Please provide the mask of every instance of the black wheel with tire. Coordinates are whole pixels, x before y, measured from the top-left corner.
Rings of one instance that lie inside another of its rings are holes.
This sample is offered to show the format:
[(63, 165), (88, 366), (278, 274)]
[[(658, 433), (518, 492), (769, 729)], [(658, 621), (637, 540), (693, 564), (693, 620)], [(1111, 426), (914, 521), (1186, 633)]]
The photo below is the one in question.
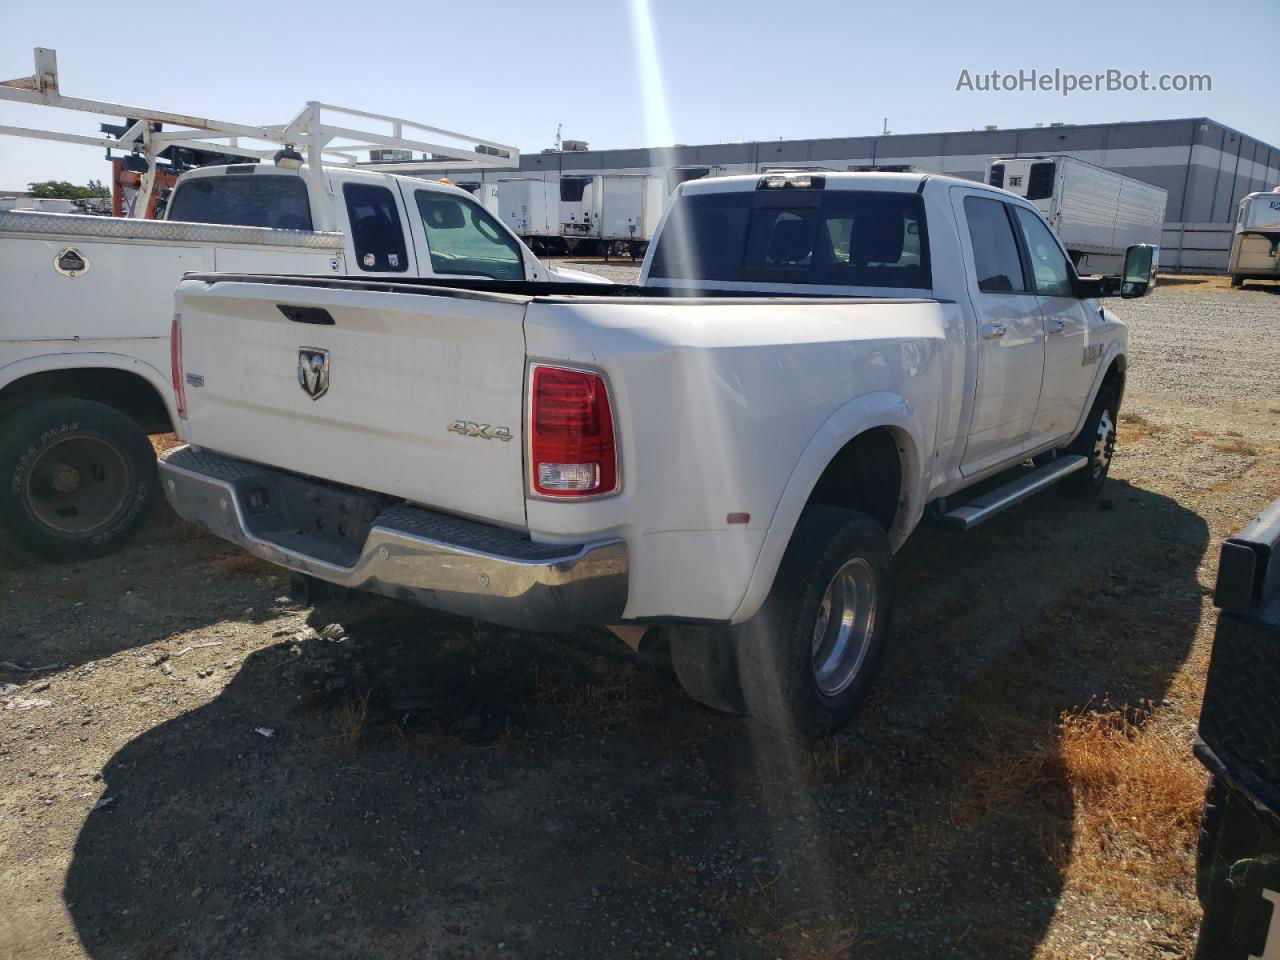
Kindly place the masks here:
[(869, 515), (828, 505), (811, 505), (803, 511), (769, 594), (761, 610), (747, 622), (731, 628), (745, 706), (750, 715), (787, 735), (816, 740), (847, 724), (867, 695), (887, 644), (893, 595), (892, 553), (886, 533)]
[(672, 665), (680, 684), (689, 696), (706, 706), (725, 713), (741, 714), (746, 712), (739, 675), (738, 657), (734, 639), (726, 628), (701, 626), (678, 626), (665, 629), (669, 640)]
[(103, 555), (118, 547), (137, 531), (149, 513), (158, 485), (154, 451), (147, 437), (133, 420), (112, 407), (92, 401), (68, 398), (39, 401), (10, 415), (0, 426), (0, 519), (18, 543), (40, 557), (55, 560), (77, 560)]
[(1102, 490), (1113, 459), (1117, 435), (1118, 411), (1118, 395), (1113, 385), (1105, 384), (1099, 391), (1081, 432), (1064, 450), (1064, 454), (1087, 456), (1089, 461), (1086, 467), (1069, 475), (1060, 482), (1060, 489), (1069, 496), (1086, 497), (1095, 495)]
[(1241, 287), (1245, 279), (1242, 276), (1232, 274), (1230, 277), (1230, 287)]

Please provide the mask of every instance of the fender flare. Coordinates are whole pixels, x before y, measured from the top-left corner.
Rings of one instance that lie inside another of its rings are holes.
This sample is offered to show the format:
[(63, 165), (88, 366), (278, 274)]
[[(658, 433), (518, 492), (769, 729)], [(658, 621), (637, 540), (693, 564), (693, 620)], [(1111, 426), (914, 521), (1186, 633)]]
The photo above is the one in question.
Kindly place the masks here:
[(1105, 377), (1112, 367), (1118, 361), (1127, 368), (1127, 354), (1123, 337), (1117, 337), (1112, 342), (1100, 361), (1095, 372), (1088, 399), (1083, 407), (1075, 428), (1068, 443), (1073, 441), (1084, 427), (1086, 421), (1100, 390)]
[(923, 472), (920, 439), (927, 434), (918, 411), (900, 395), (888, 392), (877, 392), (856, 397), (838, 408), (816, 431), (799, 458), (780, 496), (742, 601), (731, 618), (731, 623), (740, 623), (755, 614), (768, 594), (801, 513), (819, 479), (836, 454), (857, 436), (871, 429), (887, 428), (894, 434), (902, 461), (900, 506), (889, 536), (895, 550), (905, 540), (923, 512)]
[(0, 367), (0, 392), (30, 375), (83, 368), (119, 370), (137, 375), (151, 386), (159, 396), (175, 429), (179, 422), (170, 376), (162, 373), (150, 364), (134, 356), (104, 352), (57, 352), (28, 356)]

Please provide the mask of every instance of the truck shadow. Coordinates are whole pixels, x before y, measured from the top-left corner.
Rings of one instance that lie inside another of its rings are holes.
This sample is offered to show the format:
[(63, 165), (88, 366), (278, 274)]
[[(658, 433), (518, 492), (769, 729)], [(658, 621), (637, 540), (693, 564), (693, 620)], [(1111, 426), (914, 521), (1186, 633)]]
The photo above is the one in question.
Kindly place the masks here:
[(484, 627), (374, 600), (347, 610), (319, 610), (312, 624), (342, 621), (329, 636), (255, 652), (216, 700), (128, 742), (102, 771), (110, 805), (87, 816), (66, 878), (65, 899), (85, 950), (94, 957), (678, 956), (714, 949), (720, 957), (1031, 957), (1058, 908), (1074, 831), (1071, 787), (1053, 738), (1061, 712), (1104, 703), (1160, 703), (1193, 644), (1203, 599), (1196, 571), (1209, 540), (1205, 521), (1168, 498), (1114, 481), (1101, 505), (1040, 497), (964, 537), (921, 529), (901, 553), (896, 647), (876, 695), (850, 730), (817, 746), (797, 744), (692, 705), (662, 672), (595, 636), (538, 636)]

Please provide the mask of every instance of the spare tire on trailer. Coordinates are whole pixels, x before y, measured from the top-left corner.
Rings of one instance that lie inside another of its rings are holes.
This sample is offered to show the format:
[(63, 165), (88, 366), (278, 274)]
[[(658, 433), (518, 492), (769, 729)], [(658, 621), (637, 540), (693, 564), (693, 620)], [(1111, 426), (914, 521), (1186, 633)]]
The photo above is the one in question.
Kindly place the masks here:
[(19, 544), (40, 557), (53, 560), (79, 560), (107, 554), (127, 541), (145, 521), (158, 488), (155, 454), (148, 438), (136, 422), (113, 407), (93, 401), (71, 398), (41, 400), (8, 416), (0, 426), (0, 521)]

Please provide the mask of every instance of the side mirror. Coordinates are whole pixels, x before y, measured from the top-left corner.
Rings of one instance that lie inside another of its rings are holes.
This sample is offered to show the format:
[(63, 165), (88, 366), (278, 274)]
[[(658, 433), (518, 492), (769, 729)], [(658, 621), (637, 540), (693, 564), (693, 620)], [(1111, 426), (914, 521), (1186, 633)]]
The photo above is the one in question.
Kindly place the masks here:
[(1120, 296), (1127, 299), (1143, 297), (1149, 294), (1155, 287), (1158, 264), (1159, 249), (1158, 245), (1138, 244), (1127, 248), (1125, 256), (1120, 288)]

